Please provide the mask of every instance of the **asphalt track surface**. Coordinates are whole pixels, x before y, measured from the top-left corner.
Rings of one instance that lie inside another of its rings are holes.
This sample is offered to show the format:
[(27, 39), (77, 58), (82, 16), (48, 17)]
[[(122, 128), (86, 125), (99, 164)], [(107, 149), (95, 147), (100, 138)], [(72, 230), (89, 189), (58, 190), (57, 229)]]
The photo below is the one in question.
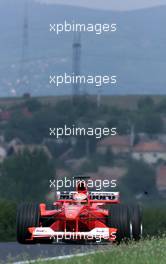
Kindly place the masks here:
[(81, 253), (96, 251), (104, 246), (102, 245), (93, 244), (87, 245), (73, 244), (47, 244), (23, 245), (20, 244), (16, 242), (10, 242), (8, 243), (0, 243), (0, 263), (6, 264), (11, 263), (18, 261), (23, 261), (32, 260), (36, 259), (41, 258), (55, 257)]

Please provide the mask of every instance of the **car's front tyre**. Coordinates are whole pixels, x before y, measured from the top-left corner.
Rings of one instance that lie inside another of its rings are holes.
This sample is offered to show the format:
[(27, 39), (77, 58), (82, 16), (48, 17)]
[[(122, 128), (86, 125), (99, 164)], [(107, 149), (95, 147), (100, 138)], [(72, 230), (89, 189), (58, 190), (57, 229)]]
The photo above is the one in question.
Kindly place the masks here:
[(132, 227), (132, 223), (130, 219), (130, 214), (128, 206), (119, 204), (114, 204), (110, 206), (109, 214), (107, 220), (107, 224), (108, 226), (113, 228), (117, 228), (116, 239), (117, 242), (121, 242), (123, 240), (127, 241), (130, 239), (132, 239), (132, 232), (133, 234)]
[[(29, 242), (26, 240), (30, 238), (30, 234), (28, 231), (28, 227), (38, 227), (39, 225), (40, 213), (40, 209), (38, 204), (30, 203), (22, 203), (18, 208), (16, 220), (17, 234), (17, 241), (22, 244), (28, 243), (32, 243), (29, 241)], [(33, 241), (32, 242), (33, 244)]]

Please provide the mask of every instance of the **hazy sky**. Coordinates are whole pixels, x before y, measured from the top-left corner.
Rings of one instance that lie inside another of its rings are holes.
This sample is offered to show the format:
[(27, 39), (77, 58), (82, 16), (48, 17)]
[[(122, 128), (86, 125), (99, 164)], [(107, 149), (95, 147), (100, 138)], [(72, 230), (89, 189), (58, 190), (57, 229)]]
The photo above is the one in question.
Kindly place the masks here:
[(157, 6), (162, 5), (166, 5), (166, 0), (36, 0), (38, 1), (47, 3), (51, 3), (71, 5), (83, 6), (93, 8), (105, 9), (122, 10), (126, 10), (143, 8)]

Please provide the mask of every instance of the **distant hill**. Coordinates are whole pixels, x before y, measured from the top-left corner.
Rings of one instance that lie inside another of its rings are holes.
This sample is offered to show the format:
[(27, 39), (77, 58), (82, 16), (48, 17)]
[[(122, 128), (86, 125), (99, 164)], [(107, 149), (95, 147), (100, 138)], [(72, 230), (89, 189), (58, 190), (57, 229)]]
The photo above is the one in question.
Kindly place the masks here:
[[(47, 5), (36, 3), (29, 1), (29, 24), (28, 47), (25, 56), (26, 62), (20, 75), (22, 47), (24, 12), (24, 8), (23, 1), (17, 0), (13, 1), (9, 0), (2, 0), (0, 4), (0, 34), (1, 38), (0, 45), (0, 96), (8, 96), (16, 93), (19, 95), (27, 91), (35, 95), (43, 95), (70, 94), (71, 90), (71, 86), (67, 86), (57, 89), (48, 86), (48, 76), (53, 73), (58, 74), (65, 72), (70, 73), (72, 70), (72, 50), (73, 34), (67, 33), (57, 37), (49, 32), (49, 23), (62, 23), (65, 19), (70, 22), (74, 20), (79, 23), (117, 23), (119, 30), (114, 34), (105, 34), (98, 36), (93, 33), (86, 33), (82, 34), (82, 47), (81, 74), (112, 74), (117, 75), (119, 80), (116, 87), (101, 88), (101, 93), (106, 94), (166, 94), (166, 80), (165, 76), (166, 60), (165, 44), (166, 40), (165, 28), (166, 22), (166, 7), (160, 7), (127, 12), (117, 12), (93, 10), (83, 8), (54, 5)], [(23, 83), (19, 85), (17, 81), (26, 71), (29, 84)], [(96, 87), (82, 87), (82, 90), (92, 93), (96, 93)]]
[(92, 9), (115, 10), (134, 10), (144, 8), (148, 8), (156, 6), (166, 5), (166, 4), (165, 0), (150, 0), (152, 1), (146, 0), (141, 0), (137, 1), (129, 0), (116, 0), (118, 1), (102, 0), (104, 1), (98, 0), (93, 1), (85, 0), (69, 0), (71, 1), (65, 0), (33, 0), (35, 1), (50, 4), (59, 4), (76, 6), (92, 8)]

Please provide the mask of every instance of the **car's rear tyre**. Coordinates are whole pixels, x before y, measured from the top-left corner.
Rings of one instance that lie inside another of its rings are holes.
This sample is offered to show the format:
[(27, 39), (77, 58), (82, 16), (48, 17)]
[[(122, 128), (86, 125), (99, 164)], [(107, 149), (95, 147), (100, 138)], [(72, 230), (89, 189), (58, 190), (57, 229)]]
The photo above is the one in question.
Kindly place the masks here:
[(128, 241), (126, 240), (132, 239), (132, 224), (130, 220), (129, 208), (125, 205), (115, 204), (116, 205), (111, 205), (109, 212), (108, 218), (107, 219), (107, 223), (109, 227), (116, 228), (118, 229), (116, 235), (116, 240), (117, 242), (121, 242), (123, 240)]
[(130, 218), (132, 223), (133, 239), (137, 241), (141, 239), (143, 230), (142, 223), (142, 213), (139, 205), (131, 205), (129, 206)]
[(26, 240), (30, 238), (30, 234), (28, 231), (28, 227), (38, 227), (39, 225), (40, 213), (40, 209), (38, 204), (28, 203), (22, 203), (19, 207), (17, 213), (16, 221), (17, 231), (17, 241), (22, 244), (29, 243), (33, 243), (33, 241), (31, 242), (30, 240), (29, 242)]

